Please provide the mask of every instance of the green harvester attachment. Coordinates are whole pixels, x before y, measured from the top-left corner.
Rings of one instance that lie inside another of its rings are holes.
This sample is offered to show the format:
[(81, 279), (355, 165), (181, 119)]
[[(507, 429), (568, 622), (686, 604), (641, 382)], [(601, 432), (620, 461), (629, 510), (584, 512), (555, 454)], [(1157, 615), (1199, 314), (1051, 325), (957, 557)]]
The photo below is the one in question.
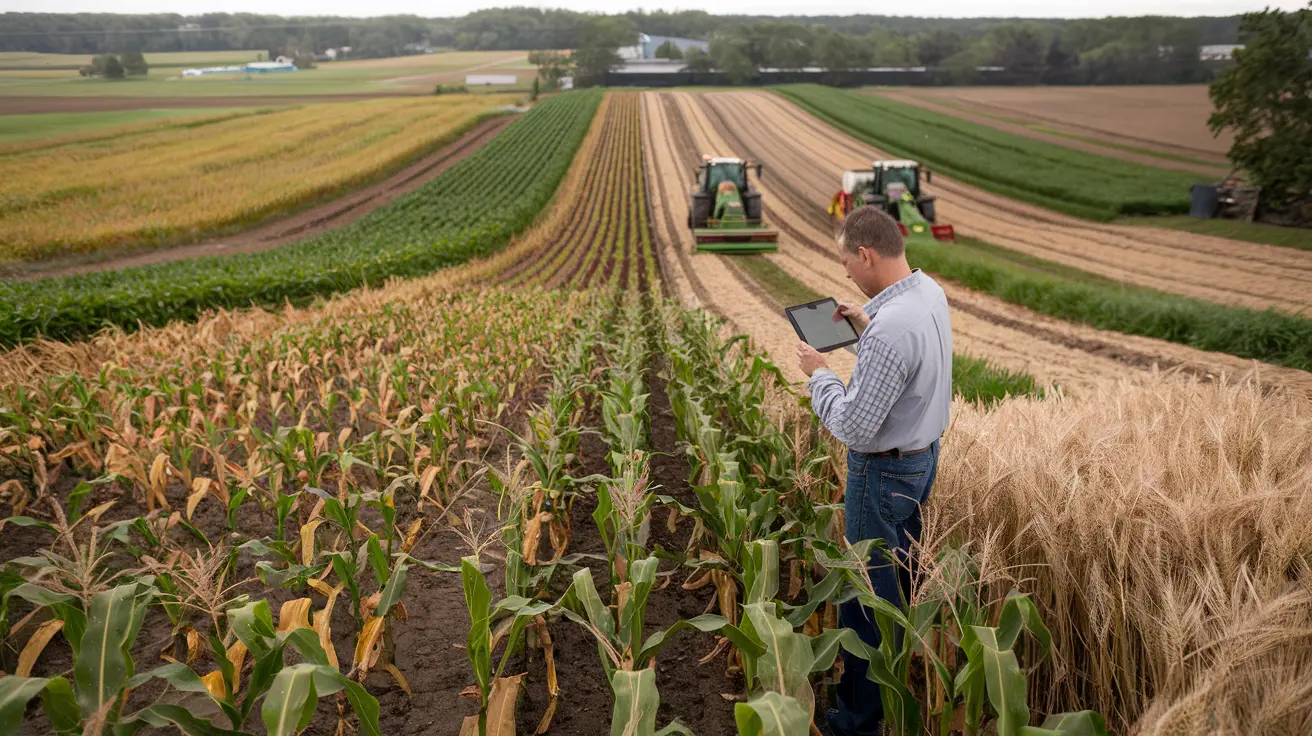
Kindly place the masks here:
[[(716, 158), (705, 156), (697, 176), (697, 187), (690, 195), (689, 226), (692, 230), (697, 251), (746, 254), (777, 251), (778, 232), (763, 225), (761, 214), (761, 194), (752, 187), (747, 173), (753, 167), (743, 160), (735, 158)], [(762, 170), (759, 163), (754, 166), (758, 179)]]

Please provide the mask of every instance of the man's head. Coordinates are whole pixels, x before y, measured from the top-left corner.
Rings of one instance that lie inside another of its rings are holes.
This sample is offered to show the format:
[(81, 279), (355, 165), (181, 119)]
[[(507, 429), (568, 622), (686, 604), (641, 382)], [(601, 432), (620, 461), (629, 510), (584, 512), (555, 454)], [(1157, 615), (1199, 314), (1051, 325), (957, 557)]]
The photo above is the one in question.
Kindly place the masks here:
[(868, 205), (854, 209), (844, 220), (837, 238), (841, 260), (851, 279), (870, 298), (911, 272), (906, 260), (904, 241), (897, 222), (877, 207)]

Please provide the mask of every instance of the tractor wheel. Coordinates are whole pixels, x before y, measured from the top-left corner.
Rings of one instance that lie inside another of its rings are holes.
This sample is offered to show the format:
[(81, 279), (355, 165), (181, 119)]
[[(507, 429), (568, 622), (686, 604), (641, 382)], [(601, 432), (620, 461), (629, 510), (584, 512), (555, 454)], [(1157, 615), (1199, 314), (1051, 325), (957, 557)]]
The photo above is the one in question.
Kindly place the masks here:
[(932, 198), (923, 199), (919, 204), (919, 210), (924, 219), (931, 224), (936, 222), (936, 201)]

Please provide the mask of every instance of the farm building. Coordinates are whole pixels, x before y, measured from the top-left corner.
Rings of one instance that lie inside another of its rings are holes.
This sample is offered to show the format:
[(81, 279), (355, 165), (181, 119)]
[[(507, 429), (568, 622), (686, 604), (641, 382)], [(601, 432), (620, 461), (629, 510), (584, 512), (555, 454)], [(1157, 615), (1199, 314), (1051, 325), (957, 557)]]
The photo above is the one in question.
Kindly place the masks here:
[(638, 60), (647, 60), (656, 58), (655, 53), (665, 42), (671, 42), (683, 52), (696, 48), (706, 51), (710, 50), (708, 42), (691, 39), (646, 34), (640, 33), (638, 37), (638, 43), (632, 46), (622, 47), (618, 50), (619, 56), (627, 61)]
[(512, 86), (518, 83), (518, 76), (511, 74), (470, 74), (465, 76), (465, 86)]

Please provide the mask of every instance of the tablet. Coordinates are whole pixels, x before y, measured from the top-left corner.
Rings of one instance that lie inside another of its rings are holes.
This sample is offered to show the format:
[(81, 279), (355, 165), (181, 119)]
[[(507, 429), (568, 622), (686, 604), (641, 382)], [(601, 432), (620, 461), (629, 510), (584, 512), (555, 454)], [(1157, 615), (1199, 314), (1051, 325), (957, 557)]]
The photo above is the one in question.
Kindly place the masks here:
[(859, 336), (848, 318), (844, 317), (836, 322), (832, 318), (838, 304), (834, 298), (826, 298), (812, 302), (785, 308), (785, 313), (800, 338), (819, 352), (827, 352), (856, 343)]

